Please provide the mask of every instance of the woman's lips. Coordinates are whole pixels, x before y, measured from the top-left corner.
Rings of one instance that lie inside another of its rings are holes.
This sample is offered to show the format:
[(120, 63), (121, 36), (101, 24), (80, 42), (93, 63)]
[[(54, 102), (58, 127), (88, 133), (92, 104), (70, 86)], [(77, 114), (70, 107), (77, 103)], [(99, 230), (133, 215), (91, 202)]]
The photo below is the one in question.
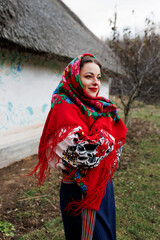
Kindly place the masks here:
[(97, 92), (99, 90), (96, 88), (90, 88), (88, 89), (94, 92)]

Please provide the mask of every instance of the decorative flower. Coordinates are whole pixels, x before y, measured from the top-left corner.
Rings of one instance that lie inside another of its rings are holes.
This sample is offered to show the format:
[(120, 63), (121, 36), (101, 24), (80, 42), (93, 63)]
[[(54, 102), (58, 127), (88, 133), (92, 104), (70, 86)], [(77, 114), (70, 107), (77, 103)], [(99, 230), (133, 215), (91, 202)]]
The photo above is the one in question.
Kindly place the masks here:
[(80, 62), (79, 60), (77, 61), (73, 64), (72, 72), (75, 76), (75, 78), (78, 74), (79, 76)]
[(104, 147), (101, 145), (97, 148), (98, 151), (96, 155), (97, 157), (104, 156), (106, 151)]
[(62, 77), (64, 83), (67, 82), (64, 74)]
[(77, 181), (75, 182), (80, 183), (81, 186), (81, 180), (79, 178), (75, 180)]
[(95, 107), (100, 109), (102, 104), (101, 103), (97, 101), (95, 105)]
[(78, 172), (75, 173), (75, 177), (77, 180), (80, 176)]
[(82, 191), (86, 191), (87, 190), (87, 186), (83, 184), (83, 186), (81, 186)]
[(66, 71), (69, 72), (70, 72), (70, 67), (68, 66)]

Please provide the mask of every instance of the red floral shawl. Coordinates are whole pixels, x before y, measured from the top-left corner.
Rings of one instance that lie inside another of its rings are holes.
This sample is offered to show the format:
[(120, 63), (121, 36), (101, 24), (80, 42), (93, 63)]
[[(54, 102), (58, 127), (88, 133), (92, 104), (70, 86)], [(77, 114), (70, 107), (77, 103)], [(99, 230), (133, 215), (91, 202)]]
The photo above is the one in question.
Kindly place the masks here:
[[(102, 129), (106, 131), (115, 138), (114, 150), (107, 157), (102, 160), (98, 166), (87, 170), (74, 168), (68, 164), (65, 164), (69, 174), (81, 188), (85, 194), (85, 198), (78, 202), (73, 201), (68, 205), (68, 209), (74, 209), (75, 214), (79, 212), (83, 209), (88, 208), (98, 210), (102, 199), (106, 191), (106, 186), (109, 178), (112, 178), (117, 166), (117, 153), (119, 148), (124, 144), (126, 136), (126, 128), (119, 116), (117, 114), (116, 106), (110, 101), (102, 97), (96, 97), (94, 98), (90, 96), (84, 91), (83, 86), (80, 80), (80, 63), (83, 56), (88, 55), (94, 57), (90, 54), (84, 54), (71, 61), (71, 62), (65, 69), (61, 80), (57, 88), (54, 92), (52, 96), (51, 108), (45, 123), (39, 146), (39, 161), (33, 172), (38, 179), (38, 184), (41, 185), (50, 172), (49, 161), (52, 161), (55, 155), (54, 149), (58, 143), (65, 139), (69, 132), (79, 125), (82, 129), (79, 134), (81, 140), (98, 140)], [(102, 150), (99, 154), (103, 153), (105, 146), (102, 146)], [(76, 177), (80, 174), (80, 178)], [(50, 150), (48, 155), (48, 149)]]

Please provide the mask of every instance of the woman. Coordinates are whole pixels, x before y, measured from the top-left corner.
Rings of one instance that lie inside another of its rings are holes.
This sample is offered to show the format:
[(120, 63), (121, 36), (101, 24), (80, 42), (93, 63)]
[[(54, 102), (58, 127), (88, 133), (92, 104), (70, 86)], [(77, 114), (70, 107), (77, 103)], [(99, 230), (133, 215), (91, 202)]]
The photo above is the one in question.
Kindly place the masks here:
[(102, 97), (98, 97), (101, 83), (101, 65), (92, 54), (84, 54), (72, 60), (65, 69), (59, 85), (54, 92), (52, 97), (51, 108), (46, 121), (40, 142), (39, 149), (39, 162), (33, 171), (41, 184), (49, 174), (51, 167), (62, 167), (63, 179), (61, 184), (60, 197), (60, 203), (66, 239), (69, 240), (116, 240), (115, 213), (115, 207), (112, 177), (118, 162), (126, 136), (126, 128), (117, 114), (116, 107), (112, 102)]

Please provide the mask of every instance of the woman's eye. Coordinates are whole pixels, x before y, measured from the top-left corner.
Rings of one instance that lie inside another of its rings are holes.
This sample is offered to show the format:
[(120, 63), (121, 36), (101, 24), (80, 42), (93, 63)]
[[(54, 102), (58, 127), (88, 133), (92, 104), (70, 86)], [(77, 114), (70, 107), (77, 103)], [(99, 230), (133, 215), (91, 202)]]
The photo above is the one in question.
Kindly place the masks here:
[(101, 76), (97, 77), (98, 80), (100, 81), (101, 80)]
[(93, 77), (91, 75), (87, 75), (87, 76), (85, 77), (89, 79)]

